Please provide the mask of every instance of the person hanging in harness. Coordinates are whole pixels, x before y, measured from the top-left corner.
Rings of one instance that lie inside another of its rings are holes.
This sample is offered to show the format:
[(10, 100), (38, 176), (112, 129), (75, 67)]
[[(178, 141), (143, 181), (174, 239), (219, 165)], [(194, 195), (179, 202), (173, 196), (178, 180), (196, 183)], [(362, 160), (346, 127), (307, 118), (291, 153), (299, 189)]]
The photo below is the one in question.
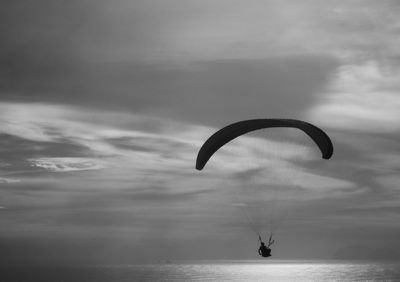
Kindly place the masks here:
[(266, 246), (264, 242), (262, 240), (260, 234), (259, 236), (259, 240), (261, 245), (260, 246), (258, 250), (259, 255), (263, 257), (270, 257), (271, 255), (271, 251), (270, 247), (273, 243), (274, 245), (275, 240), (272, 240), (272, 233), (270, 237), (269, 236), (268, 246)]

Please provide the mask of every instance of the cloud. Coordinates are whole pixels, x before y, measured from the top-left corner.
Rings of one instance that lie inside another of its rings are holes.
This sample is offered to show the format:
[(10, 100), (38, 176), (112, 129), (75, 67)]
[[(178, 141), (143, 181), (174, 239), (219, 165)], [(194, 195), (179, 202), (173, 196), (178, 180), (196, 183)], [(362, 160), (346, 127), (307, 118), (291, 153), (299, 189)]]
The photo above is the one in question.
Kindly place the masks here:
[(367, 154), (366, 155), (363, 162), (366, 168), (372, 169), (379, 175), (391, 174), (400, 170), (400, 161), (397, 154), (398, 148), (381, 148)]
[(385, 74), (383, 67), (374, 61), (368, 61), (358, 65), (345, 65), (339, 68), (336, 78), (331, 82), (331, 92), (329, 92), (327, 98), (323, 99), (320, 104), (311, 109), (309, 116), (311, 120), (318, 121), (318, 123), (336, 129), (357, 131), (375, 133), (391, 133), (400, 131), (399, 121), (400, 119), (400, 113), (398, 109), (400, 105), (400, 96), (398, 96), (400, 72), (394, 71)]
[(8, 178), (0, 177), (0, 183), (16, 183), (21, 181), (18, 179)]
[(104, 168), (104, 164), (102, 164), (99, 160), (87, 158), (40, 158), (38, 159), (30, 159), (32, 166), (38, 167), (55, 172), (81, 171), (84, 170), (96, 170)]
[[(128, 238), (129, 254), (147, 253), (156, 241), (165, 247), (193, 239), (205, 246), (216, 246), (214, 234), (223, 234), (222, 238), (245, 238), (249, 232), (239, 212), (233, 211), (232, 203), (242, 208), (263, 206), (277, 188), (285, 195), (299, 195), (296, 207), (289, 208), (293, 223), (282, 233), (295, 234), (292, 245), (299, 246), (298, 230), (307, 229), (303, 247), (323, 237), (315, 230), (328, 229), (335, 243), (358, 230), (373, 239), (383, 237), (369, 234), (378, 226), (381, 233), (398, 234), (398, 229), (384, 229), (398, 221), (398, 146), (399, 118), (399, 5), (392, 2), (360, 1), (245, 1), (187, 1), (181, 0), (68, 2), (46, 1), (19, 4), (11, 0), (0, 13), (4, 25), (0, 26), (1, 47), (0, 115), (1, 149), (0, 180), (2, 216), (0, 236), (4, 246), (10, 245), (3, 238), (16, 238), (15, 245), (27, 242), (33, 246), (44, 246), (49, 236), (56, 238), (108, 238), (111, 249), (126, 244), (110, 238)], [(264, 116), (306, 119), (325, 129), (334, 141), (335, 153), (330, 161), (321, 160), (319, 151), (295, 133), (260, 132), (242, 137), (219, 150), (201, 172), (194, 170), (196, 154), (202, 143), (218, 128), (238, 120)], [(10, 246), (2, 261), (8, 261), (8, 254), (28, 254), (36, 262), (35, 252), (17, 252)], [(337, 232), (343, 225), (354, 229), (344, 236)], [(236, 193), (248, 200), (248, 205), (236, 198), (231, 193)], [(78, 247), (69, 249), (80, 256), (84, 252)], [(48, 250), (49, 258), (55, 257), (52, 245)], [(63, 239), (53, 244), (63, 246)], [(70, 247), (60, 247), (62, 253)], [(35, 238), (44, 240), (38, 245)]]
[(378, 183), (380, 187), (382, 187), (389, 196), (389, 197), (393, 197), (392, 200), (396, 201), (400, 200), (400, 198), (398, 195), (398, 193), (400, 189), (400, 177), (396, 174), (390, 173), (383, 176), (381, 176), (376, 178), (376, 183)]
[[(237, 120), (258, 117), (300, 117), (325, 87), (338, 62), (331, 56), (298, 54), (290, 56), (272, 57), (260, 60), (248, 59), (237, 59), (193, 62), (177, 66), (166, 61), (152, 64), (128, 63), (108, 63), (91, 65), (78, 79), (74, 77), (78, 71), (65, 74), (51, 76), (45, 75), (41, 78), (36, 78), (25, 88), (19, 89), (12, 87), (1, 92), (2, 99), (19, 103), (40, 101), (43, 103), (59, 105), (53, 110), (63, 112), (62, 105), (83, 106), (92, 110), (116, 111), (173, 119), (188, 122), (218, 126)], [(24, 129), (37, 139), (44, 138), (42, 133), (34, 123)], [(78, 90), (69, 88), (79, 82)], [(18, 114), (34, 114), (27, 110)], [(6, 115), (18, 115), (7, 110)], [(32, 87), (38, 90), (32, 95)], [(100, 119), (105, 123), (105, 114)], [(34, 109), (40, 109), (38, 104)], [(50, 111), (48, 108), (43, 114)], [(32, 78), (26, 77), (24, 81)]]
[[(79, 182), (74, 174), (59, 179), (60, 183), (68, 180), (70, 187), (78, 187), (84, 183), (88, 186), (94, 186), (98, 189), (106, 189), (110, 185), (125, 189), (130, 186), (134, 189), (157, 187), (170, 188), (171, 192), (180, 194), (200, 190), (212, 191), (223, 183), (224, 188), (237, 187), (238, 183), (224, 180), (234, 174), (241, 175), (238, 179), (244, 182), (246, 171), (257, 171), (251, 177), (251, 185), (277, 185), (291, 187), (300, 187), (309, 192), (305, 198), (325, 197), (337, 193), (353, 192), (355, 185), (352, 180), (346, 180), (337, 175), (325, 175), (326, 173), (309, 168), (303, 164), (320, 161), (320, 154), (316, 147), (308, 137), (298, 130), (271, 130), (265, 135), (255, 135), (243, 136), (226, 145), (214, 155), (205, 168), (205, 172), (199, 173), (194, 171), (195, 158), (198, 150), (202, 144), (216, 129), (176, 121), (138, 115), (117, 114), (112, 112), (96, 111), (87, 112), (84, 108), (52, 104), (4, 103), (0, 106), (3, 110), (0, 120), (9, 125), (0, 129), (4, 133), (43, 144), (39, 157), (30, 157), (25, 159), (40, 179), (40, 169), (44, 169), (47, 173), (66, 172), (93, 171), (98, 178), (92, 180), (92, 174), (79, 174)], [(80, 150), (66, 150), (62, 153), (64, 144), (77, 144)], [(49, 150), (49, 144), (58, 143), (57, 150)], [(33, 176), (20, 176), (24, 181), (32, 181)], [(33, 125), (37, 128), (37, 132), (28, 130)], [(162, 196), (163, 190), (159, 189), (158, 193)], [(104, 123), (95, 122), (100, 120)]]
[[(26, 140), (27, 151), (32, 143), (42, 149), (26, 155), (24, 169), (31, 170), (30, 174), (18, 174), (21, 181), (15, 191), (24, 191), (23, 195), (14, 196), (8, 195), (7, 199), (14, 199), (12, 206), (19, 202), (19, 207), (46, 207), (50, 201), (56, 205), (72, 207), (78, 198), (89, 198), (83, 195), (96, 191), (103, 193), (114, 191), (123, 195), (125, 200), (115, 200), (104, 194), (102, 199), (86, 200), (85, 205), (89, 210), (97, 208), (98, 202), (105, 208), (104, 198), (111, 207), (121, 207), (125, 212), (132, 211), (146, 207), (148, 214), (142, 214), (140, 220), (150, 219), (162, 213), (172, 221), (177, 210), (165, 204), (169, 202), (179, 202), (175, 208), (190, 207), (200, 215), (209, 212), (219, 210), (218, 206), (213, 206), (213, 201), (226, 202), (225, 194), (240, 187), (250, 177), (250, 185), (254, 186), (279, 185), (289, 191), (295, 187), (301, 188), (304, 193), (302, 199), (315, 199), (355, 192), (355, 184), (350, 180), (342, 179), (336, 175), (323, 172), (325, 163), (317, 170), (303, 165), (312, 162), (322, 163), (319, 151), (308, 137), (298, 130), (289, 132), (277, 129), (266, 135), (253, 135), (243, 136), (225, 146), (215, 154), (202, 172), (195, 171), (194, 166), (197, 152), (201, 145), (216, 129), (177, 121), (137, 115), (92, 110), (88, 112), (85, 108), (42, 103), (3, 103), (1, 106), (4, 110), (0, 120), (9, 125), (0, 129), (4, 133), (14, 137), (13, 141), (6, 144), (11, 151), (21, 143), (15, 141), (15, 137)], [(9, 173), (21, 171), (20, 163), (14, 162), (8, 169)], [(39, 136), (24, 128), (31, 128), (33, 123), (41, 134)], [(63, 151), (63, 144), (75, 144), (80, 145)], [(253, 194), (253, 198), (261, 198), (265, 195)], [(249, 170), (255, 171), (252, 176), (246, 175)], [(160, 203), (149, 207), (148, 202)], [(39, 193), (43, 196), (31, 198)], [(46, 218), (51, 216), (42, 211)], [(213, 200), (208, 199), (211, 193)], [(52, 177), (57, 172), (57, 178)], [(288, 143), (285, 138), (292, 141)]]

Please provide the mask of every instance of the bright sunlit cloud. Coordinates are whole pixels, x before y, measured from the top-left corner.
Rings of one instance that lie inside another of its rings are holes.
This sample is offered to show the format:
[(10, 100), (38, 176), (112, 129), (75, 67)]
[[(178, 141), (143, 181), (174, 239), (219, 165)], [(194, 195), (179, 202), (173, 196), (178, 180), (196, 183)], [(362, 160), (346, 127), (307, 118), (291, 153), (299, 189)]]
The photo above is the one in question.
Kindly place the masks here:
[(96, 170), (104, 168), (104, 165), (99, 160), (87, 158), (40, 158), (38, 159), (30, 159), (32, 166), (43, 168), (50, 171), (59, 172), (75, 171), (90, 170)]
[(400, 111), (398, 110), (400, 106), (399, 84), (400, 72), (392, 71), (387, 72), (376, 62), (370, 61), (360, 65), (346, 65), (339, 68), (336, 78), (332, 79), (331, 92), (328, 93), (328, 97), (320, 102), (321, 103), (310, 111), (310, 119), (319, 121), (319, 123), (333, 128), (376, 133), (388, 133), (400, 131)]

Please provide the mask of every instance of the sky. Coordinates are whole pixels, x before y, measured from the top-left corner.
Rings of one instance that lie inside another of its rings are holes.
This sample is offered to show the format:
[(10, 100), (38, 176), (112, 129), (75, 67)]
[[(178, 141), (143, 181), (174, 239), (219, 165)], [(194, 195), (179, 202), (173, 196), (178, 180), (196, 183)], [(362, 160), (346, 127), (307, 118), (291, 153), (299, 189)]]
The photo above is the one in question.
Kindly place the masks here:
[[(400, 148), (400, 25), (398, 1), (247, 0), (155, 0), (15, 1), (1, 2), (0, 14), (0, 264), (112, 264), (197, 259), (256, 259), (258, 245), (255, 227), (262, 226), (263, 237), (274, 231), (276, 241), (272, 256), (284, 259), (305, 259), (338, 257), (399, 258), (400, 218), (400, 159), (396, 156)], [(308, 121), (323, 129), (332, 139), (335, 150), (331, 160), (323, 160), (318, 149), (302, 132), (288, 129), (266, 130), (240, 137), (217, 152), (202, 171), (195, 170), (196, 154), (203, 143), (213, 132), (230, 123), (251, 118), (292, 118)]]

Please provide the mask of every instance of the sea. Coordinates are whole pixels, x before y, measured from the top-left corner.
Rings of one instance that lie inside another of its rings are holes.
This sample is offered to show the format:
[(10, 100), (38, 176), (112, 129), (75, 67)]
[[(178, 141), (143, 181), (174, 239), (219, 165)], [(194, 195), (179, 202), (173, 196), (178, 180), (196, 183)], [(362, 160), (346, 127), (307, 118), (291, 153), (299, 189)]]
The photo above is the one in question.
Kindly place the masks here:
[(103, 282), (107, 281), (122, 282), (135, 281), (142, 282), (149, 281), (153, 282), (162, 281), (168, 282), (183, 281), (286, 281), (294, 282), (299, 281), (400, 281), (400, 262), (356, 261), (283, 261), (277, 260), (247, 261), (205, 261), (144, 264), (124, 265), (103, 265), (84, 267), (0, 267), (0, 281), (6, 282), (11, 281), (25, 282), (36, 281), (45, 282), (49, 281), (56, 282)]

